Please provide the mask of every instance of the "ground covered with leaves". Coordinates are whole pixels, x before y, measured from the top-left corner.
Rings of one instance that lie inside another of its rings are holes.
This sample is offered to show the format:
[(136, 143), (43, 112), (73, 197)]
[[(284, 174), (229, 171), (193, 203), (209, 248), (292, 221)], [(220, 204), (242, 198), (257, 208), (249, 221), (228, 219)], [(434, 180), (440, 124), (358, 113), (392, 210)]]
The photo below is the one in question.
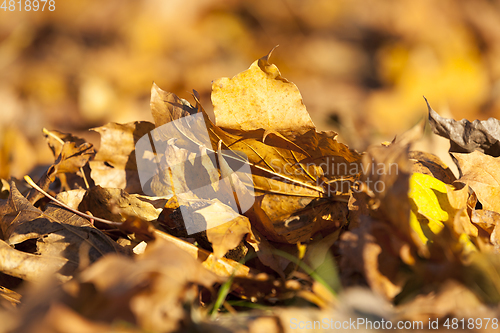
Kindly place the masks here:
[[(391, 141), (373, 145), (361, 153), (336, 140), (336, 133), (317, 130), (305, 107), (297, 86), (285, 79), (267, 55), (254, 62), (249, 69), (233, 77), (213, 81), (211, 98), (216, 122), (207, 115), (194, 90), (191, 103), (153, 84), (150, 104), (154, 123), (139, 121), (124, 124), (112, 123), (93, 129), (102, 136), (99, 150), (81, 138), (54, 130), (42, 130), (55, 161), (35, 183), (31, 178), (2, 180), (0, 190), (0, 318), (2, 331), (43, 332), (290, 332), (303, 329), (332, 330), (355, 320), (360, 330), (403, 327), (407, 329), (473, 329), (479, 331), (497, 331), (500, 312), (500, 239), (496, 228), (500, 221), (499, 120), (457, 121), (439, 116), (428, 104), (428, 118)], [(425, 125), (451, 142), (450, 152), (460, 172), (458, 179), (437, 156), (410, 148), (423, 136)], [(138, 145), (145, 137), (153, 146)], [(251, 173), (238, 172), (247, 164)], [(151, 162), (154, 168), (143, 168)]]

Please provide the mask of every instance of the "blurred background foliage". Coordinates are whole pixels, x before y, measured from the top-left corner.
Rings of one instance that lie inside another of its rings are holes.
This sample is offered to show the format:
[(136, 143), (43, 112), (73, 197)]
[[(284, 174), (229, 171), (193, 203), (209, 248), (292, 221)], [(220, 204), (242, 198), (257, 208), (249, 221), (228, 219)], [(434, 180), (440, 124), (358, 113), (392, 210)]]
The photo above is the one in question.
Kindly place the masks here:
[[(56, 1), (56, 11), (50, 12), (0, 11), (0, 178), (21, 177), (38, 165), (51, 162), (53, 158), (42, 136), (41, 128), (55, 129), (84, 137), (98, 146), (100, 136), (87, 130), (111, 121), (122, 122), (152, 120), (149, 109), (150, 88), (153, 80), (162, 88), (189, 100), (193, 88), (200, 93), (204, 107), (210, 111), (211, 81), (221, 77), (236, 75), (279, 44), (271, 59), (280, 69), (283, 75), (299, 87), (306, 106), (318, 129), (339, 131), (340, 140), (361, 151), (368, 145), (391, 139), (419, 121), (427, 112), (422, 96), (426, 96), (436, 111), (447, 117), (477, 119), (500, 116), (500, 1), (432, 0), (275, 0), (163, 0)], [(428, 146), (434, 151), (439, 145), (431, 142)]]

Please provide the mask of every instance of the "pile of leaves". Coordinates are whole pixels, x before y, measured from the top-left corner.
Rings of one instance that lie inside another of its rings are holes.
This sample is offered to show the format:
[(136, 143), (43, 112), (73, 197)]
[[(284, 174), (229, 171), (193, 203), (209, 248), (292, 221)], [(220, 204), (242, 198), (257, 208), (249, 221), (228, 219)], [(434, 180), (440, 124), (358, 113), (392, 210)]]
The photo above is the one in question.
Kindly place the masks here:
[[(424, 121), (392, 141), (374, 145), (361, 154), (336, 141), (336, 132), (317, 132), (296, 86), (282, 77), (277, 67), (269, 62), (269, 55), (254, 62), (249, 69), (230, 79), (224, 78), (212, 82), (212, 94), (215, 122), (207, 115), (194, 91), (194, 105), (153, 85), (150, 104), (154, 122), (111, 123), (93, 130), (101, 134), (101, 144), (97, 154), (92, 145), (73, 135), (43, 129), (55, 160), (36, 184), (30, 178), (2, 180), (0, 190), (0, 317), (5, 331), (140, 332), (214, 331), (221, 332), (282, 332), (292, 330), (293, 324), (330, 318), (341, 321), (362, 316), (387, 320), (420, 320), (426, 324), (435, 318), (492, 318), (499, 315), (500, 289), (500, 239), (496, 228), (500, 218), (499, 123), (498, 119), (471, 122), (442, 118), (429, 107), (429, 123), (434, 132), (451, 140), (450, 151), (460, 171), (459, 179), (433, 154), (411, 150), (411, 145), (423, 135)], [(156, 158), (158, 167), (146, 184), (141, 178), (138, 159)], [(136, 143), (146, 135), (161, 143), (162, 151), (136, 151)], [(243, 153), (251, 170), (250, 179), (237, 172), (233, 162)], [(185, 219), (204, 225), (206, 230), (188, 235)], [(178, 128), (178, 135), (169, 137), (161, 127), (172, 122)], [(206, 130), (208, 142), (200, 138)]]

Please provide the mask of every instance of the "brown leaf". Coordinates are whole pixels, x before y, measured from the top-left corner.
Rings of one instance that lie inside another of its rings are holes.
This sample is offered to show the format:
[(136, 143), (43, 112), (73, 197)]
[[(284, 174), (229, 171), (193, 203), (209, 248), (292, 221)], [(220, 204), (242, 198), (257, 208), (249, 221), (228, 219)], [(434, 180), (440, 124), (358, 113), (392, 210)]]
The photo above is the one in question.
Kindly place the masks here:
[(68, 274), (56, 274), (69, 262), (65, 258), (56, 256), (32, 254), (17, 250), (4, 241), (0, 239), (0, 271), (5, 274), (29, 281), (37, 282), (55, 274), (60, 281), (65, 281), (69, 278)]
[(258, 129), (273, 130), (285, 134), (295, 135), (302, 134), (315, 127), (304, 105), (298, 88), (292, 83), (283, 78), (275, 65), (271, 65), (268, 61), (272, 51), (267, 55), (254, 62), (247, 71), (242, 72), (231, 79), (227, 78), (222, 78), (213, 82), (212, 87), (212, 101), (216, 118), (216, 125), (224, 128), (245, 131), (250, 131)]
[(469, 153), (476, 150), (485, 154), (495, 157), (500, 156), (500, 121), (494, 118), (483, 121), (475, 120), (471, 123), (466, 119), (459, 121), (442, 117), (432, 109), (427, 102), (429, 114), (429, 123), (434, 132), (439, 135), (450, 140), (451, 145), (449, 151), (451, 153)]
[(361, 285), (365, 282), (375, 291), (388, 299), (395, 297), (402, 289), (404, 283), (408, 277), (401, 270), (402, 263), (399, 256), (404, 244), (395, 237), (389, 237), (393, 232), (389, 225), (376, 221), (371, 220), (369, 217), (365, 217), (361, 226), (349, 232), (344, 233), (341, 237), (341, 241), (340, 246), (341, 250), (340, 265), (341, 277), (345, 285)]
[(255, 270), (248, 267), (228, 258), (217, 258), (210, 252), (159, 230), (154, 231), (155, 236), (175, 245), (183, 250), (199, 261), (202, 262), (203, 266), (217, 275), (222, 277), (241, 276), (246, 276), (250, 273), (256, 273)]
[[(409, 223), (410, 202), (408, 198), (409, 184), (409, 179), (411, 170), (411, 166), (408, 160), (408, 145), (402, 146), (398, 144), (393, 144), (387, 147), (383, 146), (378, 146), (370, 147), (362, 159), (363, 165), (363, 173), (360, 179), (360, 187), (358, 191), (365, 193), (367, 197), (366, 201), (371, 210), (376, 211), (377, 216), (391, 224), (399, 233), (408, 239), (415, 238), (411, 236), (413, 233)], [(395, 201), (399, 204), (394, 205)]]
[(101, 135), (101, 144), (100, 149), (96, 155), (94, 160), (89, 163), (92, 170), (91, 176), (97, 186), (113, 188), (121, 188), (125, 190), (129, 193), (141, 193), (142, 191), (137, 170), (135, 151), (135, 143), (144, 135), (154, 129), (154, 125), (145, 121), (125, 124), (110, 123), (104, 126), (93, 129)]
[[(199, 289), (203, 288), (212, 291), (212, 286), (225, 280), (203, 268), (201, 264), (186, 253), (174, 245), (158, 239), (148, 245), (144, 253), (131, 258), (115, 254), (109, 254), (81, 272), (77, 278), (60, 287), (54, 288), (42, 288), (28, 295), (28, 299), (33, 301), (23, 314), (22, 327), (27, 331), (39, 331), (35, 329), (27, 330), (34, 323), (43, 323), (43, 327), (60, 328), (64, 331), (76, 331), (68, 326), (71, 322), (82, 325), (80, 328), (98, 329), (105, 331), (122, 331), (120, 322), (125, 323), (127, 328), (139, 327), (143, 331), (170, 332), (198, 325), (192, 319), (192, 315), (201, 316), (200, 310), (196, 306)], [(70, 317), (57, 321), (53, 318), (56, 313), (61, 315), (70, 313)], [(67, 310), (53, 313), (54, 309), (63, 307)]]
[(75, 190), (71, 190), (58, 193), (55, 198), (60, 201), (72, 208), (77, 209), (81, 202), (87, 191), (83, 189), (79, 189)]
[(328, 230), (332, 231), (341, 227), (347, 223), (347, 205), (343, 202), (338, 202), (333, 199), (326, 198), (316, 199), (298, 196), (266, 194), (256, 200), (256, 205), (254, 210), (257, 217), (255, 227), (268, 239), (276, 242), (293, 244), (299, 242), (307, 241), (312, 235), (321, 230)]
[(151, 99), (150, 104), (151, 110), (155, 123), (155, 127), (159, 127), (173, 120), (176, 120), (197, 112), (197, 109), (192, 107), (187, 101), (178, 97), (174, 94), (160, 89), (154, 82), (151, 91)]
[[(325, 225), (315, 222), (323, 216), (329, 216), (326, 223), (331, 227), (338, 227), (346, 222), (345, 215), (341, 214), (342, 209), (338, 210), (340, 205), (336, 203), (337, 198), (347, 201), (346, 197), (336, 195), (342, 194), (347, 197), (353, 178), (342, 180), (343, 184), (331, 191), (332, 187), (323, 177), (323, 169), (311, 160), (312, 156), (292, 142), (280, 135), (268, 134), (263, 143), (258, 135), (265, 135), (261, 130), (246, 134), (242, 137), (227, 133), (213, 126), (211, 130), (224, 145), (232, 150), (243, 152), (246, 156), (252, 172), (253, 185), (256, 195), (263, 194), (265, 196), (256, 198), (253, 212), (248, 212), (250, 218), (254, 218), (260, 231), (269, 239), (280, 242), (291, 243), (307, 239), (315, 232), (322, 229)], [(288, 220), (298, 221), (289, 227)]]
[(432, 176), (437, 179), (447, 184), (452, 184), (456, 180), (455, 176), (448, 166), (443, 163), (436, 155), (430, 153), (418, 151), (410, 151), (408, 157), (412, 165), (412, 173), (416, 172)]
[(452, 154), (457, 160), (461, 175), (457, 182), (463, 183), (468, 185), (473, 189), (482, 205), (485, 210), (500, 211), (500, 158), (495, 158), (477, 151), (467, 154), (454, 153)]
[(279, 260), (280, 260), (278, 256), (274, 254), (275, 248), (269, 243), (267, 239), (260, 234), (254, 227), (251, 231), (247, 236), (246, 240), (249, 245), (253, 247), (261, 263), (269, 267), (279, 274), (281, 278), (285, 279), (285, 275), (282, 268), (280, 267)]
[[(337, 195), (343, 196), (340, 201), (346, 201), (350, 188), (359, 170), (359, 155), (334, 140), (334, 133), (317, 133), (312, 129), (305, 139), (298, 139), (299, 145), (272, 129), (262, 129), (238, 134), (231, 134), (212, 124), (201, 107), (197, 104), (198, 114), (188, 117), (164, 105), (155, 97), (155, 109), (161, 108), (169, 122), (153, 131), (154, 145), (147, 140), (144, 144), (145, 149), (158, 154), (159, 164), (145, 163), (142, 170), (151, 175), (150, 188), (155, 195), (167, 195), (172, 193), (174, 187), (179, 200), (183, 199), (181, 193), (195, 192), (198, 198), (213, 199), (217, 194), (217, 198), (237, 211), (236, 201), (241, 207), (242, 201), (249, 202), (254, 200), (242, 200), (246, 192), (242, 190), (242, 184), (259, 195), (275, 194), (277, 198), (292, 196), (281, 200), (287, 204), (280, 206), (281, 213), (275, 214), (272, 205), (254, 206), (253, 209), (239, 207), (241, 212), (246, 214), (260, 225), (259, 229), (270, 239), (282, 242), (294, 242), (307, 239), (313, 233), (324, 228), (337, 228), (346, 222), (345, 214), (347, 210), (340, 207), (336, 200)], [(253, 179), (248, 179), (232, 166), (226, 169), (226, 162), (250, 165)], [(325, 167), (332, 169), (339, 164), (343, 164), (339, 174), (330, 173), (327, 178), (323, 178), (325, 159), (333, 166)], [(289, 217), (294, 220), (302, 216), (300, 225), (293, 228), (283, 227)], [(218, 150), (221, 181), (210, 152)], [(331, 198), (315, 202), (305, 208), (313, 199), (322, 197)], [(342, 183), (332, 191), (330, 181)], [(233, 179), (234, 172), (238, 174), (239, 182)], [(233, 186), (229, 189), (226, 177)], [(356, 167), (354, 173), (350, 170), (352, 166)], [(306, 147), (307, 151), (301, 148), (300, 143)], [(255, 204), (266, 203), (266, 199)], [(282, 230), (274, 230), (277, 225)], [(226, 149), (221, 151), (221, 146)]]
[(43, 131), (44, 136), (55, 158), (56, 158), (60, 155), (62, 151), (63, 143), (61, 142), (73, 142), (77, 147), (87, 142), (83, 139), (75, 136), (69, 133), (65, 133), (55, 130), (48, 130), (44, 128)]
[(489, 234), (489, 240), (498, 254), (500, 251), (500, 213), (492, 211), (484, 210), (474, 210), (472, 213), (471, 220), (473, 223), (479, 226)]
[(160, 213), (162, 208), (167, 200), (165, 199), (156, 199), (136, 194), (129, 194), (122, 189), (108, 188), (103, 188), (100, 186), (96, 186), (87, 191), (78, 207), (79, 210), (84, 212), (89, 211), (95, 216), (109, 220), (119, 222), (123, 222), (129, 217), (136, 217), (148, 221), (152, 221), (157, 219)]
[[(90, 158), (94, 156), (94, 150), (92, 145), (88, 143), (83, 143), (78, 146), (73, 142), (66, 142), (61, 146), (61, 151), (55, 162), (38, 181), (37, 185), (44, 190), (47, 190), (50, 184), (55, 180), (55, 176), (58, 174), (79, 172), (82, 167), (87, 163)], [(43, 196), (39, 191), (32, 189), (27, 197), (30, 202), (34, 203)]]
[[(245, 235), (250, 232), (251, 226), (247, 217), (240, 215), (230, 208), (219, 201), (215, 201), (209, 206), (195, 211), (195, 214), (202, 215), (207, 225), (206, 234), (208, 239), (211, 243), (214, 251), (214, 255), (216, 258), (220, 258), (225, 255), (228, 251), (237, 247), (240, 243)], [(214, 227), (210, 227), (213, 222), (217, 223)], [(218, 224), (222, 221), (229, 221), (222, 224)]]
[[(70, 277), (79, 266), (82, 256), (86, 256), (88, 261), (93, 262), (106, 253), (119, 251), (118, 246), (98, 229), (92, 227), (88, 221), (62, 208), (50, 207), (44, 212), (32, 206), (25, 197), (21, 195), (13, 183), (11, 183), (11, 194), (8, 200), (0, 200), (0, 226), (5, 240), (8, 245), (20, 245), (25, 242), (31, 240), (35, 241), (37, 257), (44, 258), (49, 261), (53, 260), (56, 264), (59, 275), (62, 279)], [(21, 273), (27, 279), (36, 279), (36, 272), (31, 272), (26, 265), (26, 270)], [(17, 256), (27, 256), (22, 251)], [(52, 268), (46, 268), (51, 271)]]

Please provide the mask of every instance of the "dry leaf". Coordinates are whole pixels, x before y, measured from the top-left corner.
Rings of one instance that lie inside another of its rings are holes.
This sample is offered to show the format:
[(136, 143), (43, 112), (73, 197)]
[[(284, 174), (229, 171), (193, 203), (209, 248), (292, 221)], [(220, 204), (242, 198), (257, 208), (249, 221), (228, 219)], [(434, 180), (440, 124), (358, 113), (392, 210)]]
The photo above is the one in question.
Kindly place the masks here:
[[(8, 200), (0, 200), (0, 225), (6, 244), (21, 246), (22, 242), (28, 246), (30, 240), (35, 242), (36, 247), (32, 250), (37, 256), (14, 250), (9, 252), (16, 251), (17, 258), (24, 257), (30, 258), (43, 257), (49, 262), (53, 261), (57, 267), (58, 275), (61, 279), (70, 278), (79, 266), (80, 260), (84, 257), (92, 263), (106, 253), (119, 251), (119, 247), (109, 238), (97, 229), (92, 227), (88, 221), (62, 208), (53, 207), (43, 212), (32, 206), (27, 199), (20, 194), (14, 184), (11, 182), (11, 194)], [(16, 276), (22, 275), (25, 279), (34, 280), (39, 276), (39, 272), (35, 270), (31, 271), (29, 266), (22, 266)], [(47, 273), (54, 272), (54, 267), (47, 267)], [(16, 266), (23, 261), (13, 262), (8, 264)], [(44, 264), (40, 264), (42, 269)]]
[(97, 186), (113, 188), (121, 188), (125, 190), (129, 193), (141, 193), (142, 189), (137, 172), (137, 167), (135, 153), (135, 143), (145, 134), (154, 129), (154, 125), (148, 122), (135, 122), (122, 125), (114, 123), (110, 123), (104, 126), (93, 129), (97, 132), (101, 134), (101, 143), (100, 148), (93, 161), (89, 163), (92, 170), (91, 176)]
[(485, 154), (495, 157), (500, 156), (500, 123), (498, 119), (491, 118), (485, 121), (474, 120), (472, 123), (465, 119), (458, 121), (442, 117), (433, 110), (427, 102), (429, 113), (429, 122), (431, 127), (435, 133), (450, 140), (451, 145), (449, 151), (452, 153), (469, 153), (476, 150)]
[(95, 216), (109, 220), (119, 222), (125, 221), (127, 217), (136, 217), (148, 221), (152, 221), (157, 219), (160, 213), (162, 208), (167, 200), (165, 199), (157, 199), (136, 194), (128, 194), (123, 189), (107, 188), (97, 186), (88, 190), (83, 197), (78, 207), (79, 210), (84, 212), (89, 211)]
[(271, 55), (272, 51), (267, 55), (254, 62), (247, 71), (242, 72), (231, 79), (225, 78), (214, 81), (212, 85), (212, 101), (216, 118), (216, 125), (223, 128), (244, 131), (250, 131), (258, 129), (273, 130), (284, 134), (293, 136), (302, 134), (315, 127), (304, 105), (298, 88), (292, 83), (283, 78), (275, 65), (269, 63), (268, 60)]
[(176, 96), (175, 94), (167, 92), (161, 89), (154, 83), (151, 90), (151, 103), (150, 101), (151, 110), (155, 123), (155, 127), (159, 127), (173, 120), (176, 120), (182, 117), (188, 116), (198, 111), (190, 105), (187, 101)]
[(437, 179), (447, 184), (452, 184), (456, 180), (455, 176), (448, 166), (443, 163), (436, 155), (430, 153), (418, 151), (410, 151), (408, 156), (412, 165), (412, 173), (416, 173), (416, 172), (432, 176)]
[[(94, 156), (94, 150), (92, 145), (88, 143), (83, 143), (78, 146), (73, 142), (66, 142), (61, 146), (61, 151), (55, 162), (38, 181), (37, 185), (44, 190), (47, 190), (50, 184), (55, 180), (55, 176), (58, 174), (79, 172), (82, 167), (88, 162), (90, 158)], [(32, 189), (27, 197), (30, 202), (34, 203), (44, 196), (39, 191)]]
[(474, 191), (485, 210), (500, 211), (500, 170), (498, 166), (500, 162), (500, 158), (495, 158), (477, 151), (467, 154), (454, 153), (452, 154), (457, 161), (461, 175), (457, 182), (469, 185)]
[[(206, 234), (208, 239), (212, 245), (215, 258), (220, 258), (225, 255), (228, 251), (237, 247), (240, 243), (245, 235), (249, 233), (251, 229), (251, 226), (248, 218), (237, 213), (229, 207), (219, 202), (221, 201), (215, 201), (209, 206), (195, 211), (195, 214), (202, 215), (207, 225)], [(215, 227), (211, 227), (210, 222), (217, 221), (217, 225)], [(220, 220), (229, 221), (219, 225)]]

